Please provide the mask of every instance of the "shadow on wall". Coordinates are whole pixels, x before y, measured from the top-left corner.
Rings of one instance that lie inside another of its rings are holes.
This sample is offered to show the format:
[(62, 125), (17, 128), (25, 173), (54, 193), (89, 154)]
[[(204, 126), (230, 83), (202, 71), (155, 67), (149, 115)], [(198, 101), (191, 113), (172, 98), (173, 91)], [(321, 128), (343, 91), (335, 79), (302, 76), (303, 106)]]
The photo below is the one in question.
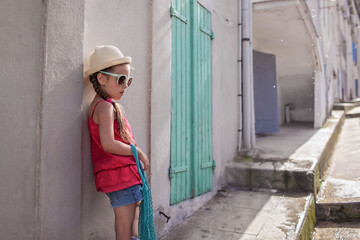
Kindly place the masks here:
[[(82, 230), (82, 238), (91, 240), (100, 239), (114, 239), (115, 237), (113, 227), (114, 216), (113, 215), (113, 211), (105, 194), (96, 191), (91, 158), (90, 136), (88, 128), (88, 108), (95, 94), (92, 85), (88, 79), (84, 77), (83, 82), (82, 120), (81, 159), (81, 208)], [(91, 228), (87, 223), (91, 222)], [(86, 218), (86, 222), (82, 220)]]

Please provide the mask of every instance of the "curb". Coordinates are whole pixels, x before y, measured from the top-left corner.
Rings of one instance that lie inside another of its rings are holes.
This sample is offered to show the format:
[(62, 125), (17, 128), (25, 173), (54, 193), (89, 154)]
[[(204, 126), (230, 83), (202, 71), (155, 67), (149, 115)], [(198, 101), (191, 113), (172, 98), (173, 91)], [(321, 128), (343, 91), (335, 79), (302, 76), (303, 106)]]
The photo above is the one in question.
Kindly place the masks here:
[(347, 202), (345, 203), (317, 203), (316, 206), (316, 217), (317, 221), (346, 221), (359, 220), (360, 218), (360, 202)]
[(336, 141), (345, 117), (344, 111), (332, 111), (332, 115), (330, 116), (322, 127), (286, 161), (258, 161), (254, 162), (252, 158), (246, 161), (238, 162), (233, 161), (226, 164), (226, 180), (229, 185), (248, 190), (259, 188), (266, 188), (275, 189), (283, 191), (306, 192), (312, 192), (316, 195), (320, 185), (320, 180), (329, 165), (328, 160)]
[(290, 161), (300, 164), (311, 163), (311, 166), (309, 170), (314, 175), (313, 182), (313, 186), (315, 197), (319, 189), (321, 183), (320, 181), (323, 176), (328, 168), (329, 164), (328, 160), (331, 155), (339, 134), (345, 118), (345, 114), (344, 111), (332, 111), (331, 115), (326, 121), (322, 128), (321, 128), (303, 145), (290, 157)]
[(346, 114), (346, 118), (355, 118), (360, 117), (360, 107), (354, 107), (354, 108), (347, 112)]
[(296, 239), (299, 240), (306, 240), (311, 239), (315, 228), (316, 223), (315, 204), (315, 200), (312, 194), (308, 197), (305, 208), (305, 215), (301, 217), (301, 218), (298, 223), (296, 230), (297, 236), (296, 234)]
[(276, 189), (281, 191), (298, 192), (309, 192), (313, 191), (313, 174), (305, 169), (299, 169), (295, 170), (295, 166), (292, 166), (288, 163), (275, 162), (251, 163), (245, 163), (229, 162), (226, 167), (226, 179), (228, 184), (232, 186), (247, 190), (258, 189)]

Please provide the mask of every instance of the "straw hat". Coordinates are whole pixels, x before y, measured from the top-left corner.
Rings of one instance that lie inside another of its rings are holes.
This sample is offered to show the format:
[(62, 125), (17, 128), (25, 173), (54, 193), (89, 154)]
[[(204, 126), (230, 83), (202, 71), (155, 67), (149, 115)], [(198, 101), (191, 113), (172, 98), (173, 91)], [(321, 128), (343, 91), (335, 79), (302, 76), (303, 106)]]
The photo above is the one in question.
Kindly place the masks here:
[(109, 45), (103, 45), (99, 46), (96, 46), (94, 52), (90, 57), (89, 65), (89, 69), (85, 72), (85, 75), (88, 76), (101, 70), (106, 68), (120, 64), (122, 64), (126, 63), (131, 64), (131, 57), (127, 57), (129, 56), (124, 57), (122, 53), (117, 47)]

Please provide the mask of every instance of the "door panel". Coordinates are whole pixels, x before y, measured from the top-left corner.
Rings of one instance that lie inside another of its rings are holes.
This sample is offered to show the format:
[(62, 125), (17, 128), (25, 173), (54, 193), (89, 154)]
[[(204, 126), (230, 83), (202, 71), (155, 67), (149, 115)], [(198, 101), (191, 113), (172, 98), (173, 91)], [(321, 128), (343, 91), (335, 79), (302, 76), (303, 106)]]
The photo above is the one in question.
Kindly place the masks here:
[(214, 164), (212, 157), (212, 113), (211, 40), (213, 37), (211, 30), (211, 14), (204, 8), (195, 1), (185, 0), (172, 1), (171, 13), (172, 19), (172, 64), (171, 131), (171, 166), (169, 171), (169, 175), (171, 179), (171, 195), (170, 204), (174, 204), (199, 195), (212, 189), (212, 171)]
[(195, 122), (196, 124), (194, 133), (195, 147), (196, 151), (195, 152), (195, 196), (197, 196), (212, 189), (212, 176), (214, 163), (212, 157), (212, 78), (211, 65), (212, 61), (211, 48), (211, 41), (213, 37), (211, 29), (211, 14), (207, 9), (196, 3), (196, 8), (195, 19), (197, 19), (195, 27), (195, 48), (196, 52), (195, 57), (195, 76), (194, 80), (195, 84)]
[(277, 84), (276, 77), (276, 68), (275, 55), (271, 54), (268, 54), (256, 51), (253, 51), (254, 75), (254, 91), (255, 113), (255, 131), (257, 134), (262, 133), (273, 133), (279, 131), (278, 112)]
[(192, 194), (191, 175), (191, 168), (190, 164), (192, 139), (191, 134), (191, 116), (192, 109), (190, 106), (191, 95), (190, 76), (190, 63), (188, 60), (191, 56), (189, 47), (190, 43), (190, 10), (188, 0), (173, 1), (172, 16), (172, 63), (171, 106), (171, 166), (169, 174), (171, 179), (171, 204), (176, 203), (184, 200), (190, 198)]

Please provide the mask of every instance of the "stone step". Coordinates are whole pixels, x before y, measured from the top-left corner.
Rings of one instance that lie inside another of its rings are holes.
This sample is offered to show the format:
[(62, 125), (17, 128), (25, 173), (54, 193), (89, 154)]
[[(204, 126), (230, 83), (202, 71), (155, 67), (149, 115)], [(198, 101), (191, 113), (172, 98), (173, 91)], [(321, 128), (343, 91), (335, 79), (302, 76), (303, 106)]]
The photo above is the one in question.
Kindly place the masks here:
[(360, 180), (348, 180), (340, 179), (328, 176), (322, 186), (318, 194), (316, 204), (316, 215), (318, 221), (325, 221), (329, 220), (336, 221), (341, 221), (360, 220)]
[(185, 240), (189, 239), (194, 240), (210, 239), (214, 240), (233, 239), (263, 240), (296, 239), (310, 239), (314, 230), (315, 218), (314, 199), (312, 194), (283, 194), (268, 192), (264, 192), (244, 191), (233, 188), (229, 188), (225, 191), (221, 191), (212, 199), (188, 218), (166, 235), (161, 238), (161, 240)]
[(359, 119), (351, 119), (345, 119), (339, 136), (330, 159), (331, 164), (329, 167), (327, 175), (316, 198), (316, 210), (318, 221), (332, 220), (337, 221), (360, 220), (360, 163), (359, 159), (360, 151), (360, 130)]
[(297, 166), (290, 162), (272, 162), (266, 161), (268, 162), (231, 162), (226, 165), (226, 180), (229, 185), (248, 190), (268, 188), (269, 189), (274, 189), (282, 191), (303, 192), (313, 192), (314, 188), (314, 172), (309, 170), (312, 166)]
[(350, 101), (350, 102), (355, 104), (356, 106), (360, 106), (360, 98), (356, 98)]
[(239, 187), (245, 189), (268, 188), (283, 191), (295, 191), (314, 192), (315, 195), (319, 187), (322, 174), (326, 171), (328, 164), (328, 159), (336, 142), (337, 137), (344, 119), (344, 111), (333, 111), (332, 116), (328, 118), (324, 125), (305, 143), (292, 154), (287, 160), (279, 159), (273, 161), (268, 159), (261, 160), (260, 156), (246, 157), (239, 156), (232, 162), (227, 163), (226, 170), (226, 180), (229, 185)]
[(327, 221), (329, 222), (322, 222), (317, 225), (313, 240), (339, 239), (347, 240), (351, 240), (360, 239), (360, 223), (358, 222), (345, 222), (339, 223), (333, 222)]
[(346, 118), (353, 118), (360, 117), (360, 106), (356, 107), (355, 107), (347, 112), (346, 114)]
[(350, 111), (352, 108), (356, 106), (356, 104), (351, 102), (352, 103), (335, 103), (333, 106), (333, 110), (342, 110), (346, 112)]
[(341, 221), (341, 222), (345, 221), (360, 220), (360, 202), (341, 202), (337, 203), (322, 203), (316, 204), (316, 217), (317, 221)]

